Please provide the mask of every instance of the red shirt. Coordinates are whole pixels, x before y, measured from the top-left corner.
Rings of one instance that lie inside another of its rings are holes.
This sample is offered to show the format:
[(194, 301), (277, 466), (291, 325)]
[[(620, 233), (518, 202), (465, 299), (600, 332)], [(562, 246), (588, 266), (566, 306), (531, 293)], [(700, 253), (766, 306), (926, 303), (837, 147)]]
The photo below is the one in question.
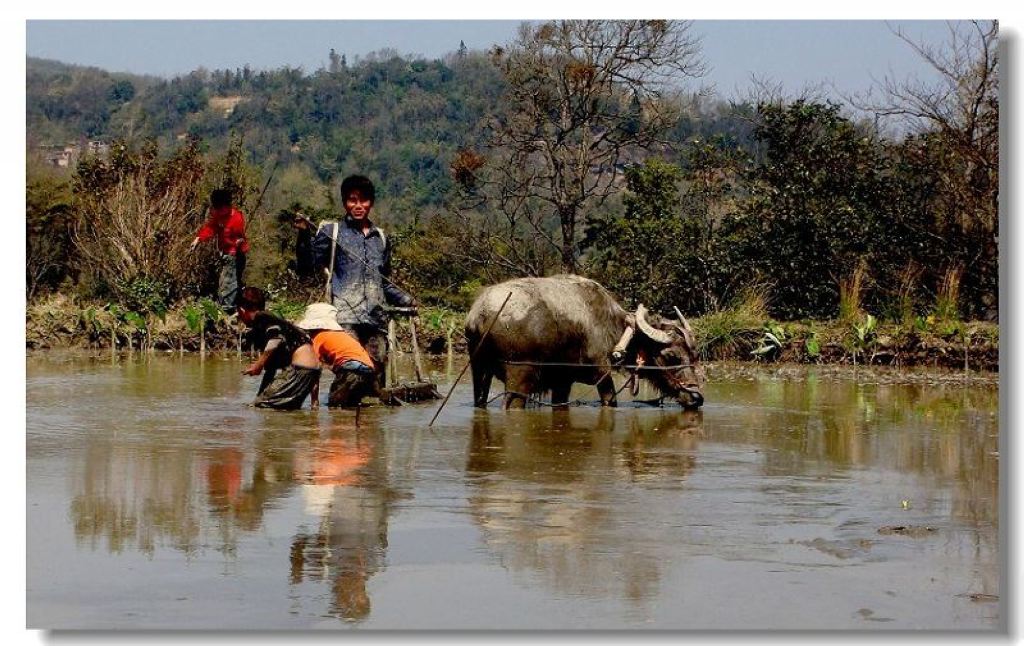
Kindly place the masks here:
[(235, 255), (236, 249), (248, 254), (249, 244), (245, 237), (245, 220), (243, 215), (239, 210), (232, 208), (227, 216), (210, 215), (210, 217), (197, 234), (200, 241), (208, 240), (216, 235), (218, 248), (223, 253)]

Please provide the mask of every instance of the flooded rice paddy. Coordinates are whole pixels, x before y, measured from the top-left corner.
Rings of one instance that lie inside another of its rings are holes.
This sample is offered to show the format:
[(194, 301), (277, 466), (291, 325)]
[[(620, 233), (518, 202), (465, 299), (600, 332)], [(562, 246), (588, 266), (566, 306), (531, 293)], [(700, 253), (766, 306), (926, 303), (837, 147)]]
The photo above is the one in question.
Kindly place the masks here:
[[(467, 377), (431, 429), (426, 426), (438, 402), (354, 411), (274, 412), (249, 408), (258, 380), (241, 376), (239, 358), (164, 357), (104, 360), (35, 355), (27, 365), (27, 619), (29, 628), (230, 629), (607, 629), (999, 629), (1003, 623), (1000, 603), (998, 390), (990, 385), (860, 383), (810, 371), (712, 371), (702, 412), (625, 403), (616, 410), (581, 405), (565, 410), (474, 410)], [(441, 362), (432, 370), (444, 393), (461, 367)], [(580, 387), (573, 396), (596, 399), (592, 389)]]

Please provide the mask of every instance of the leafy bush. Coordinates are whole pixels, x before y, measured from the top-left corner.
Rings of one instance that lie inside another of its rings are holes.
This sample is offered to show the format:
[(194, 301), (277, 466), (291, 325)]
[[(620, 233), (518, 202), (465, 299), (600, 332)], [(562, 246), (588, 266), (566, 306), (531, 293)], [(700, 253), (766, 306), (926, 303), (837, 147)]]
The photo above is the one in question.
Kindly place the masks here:
[(751, 355), (768, 359), (778, 357), (781, 353), (789, 339), (784, 326), (779, 323), (765, 323), (763, 336), (758, 347), (751, 351)]
[(27, 171), (26, 204), (26, 282), (27, 298), (31, 299), (39, 291), (52, 290), (73, 273), (74, 257), (71, 240), (73, 220), (71, 185), (67, 178), (35, 164), (29, 164)]

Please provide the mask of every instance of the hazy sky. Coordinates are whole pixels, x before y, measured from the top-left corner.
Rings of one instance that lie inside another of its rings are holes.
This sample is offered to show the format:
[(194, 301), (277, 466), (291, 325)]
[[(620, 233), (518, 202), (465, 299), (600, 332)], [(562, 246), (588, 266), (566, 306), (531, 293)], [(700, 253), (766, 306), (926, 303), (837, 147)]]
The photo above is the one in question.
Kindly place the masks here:
[[(455, 50), (463, 40), (470, 49), (482, 49), (514, 38), (518, 21), (470, 20), (258, 21), (169, 20), (165, 21), (113, 21), (29, 20), (26, 28), (27, 55), (121, 71), (168, 76), (187, 72), (201, 66), (210, 69), (239, 67), (247, 64), (256, 69), (299, 66), (310, 73), (325, 64), (331, 47), (351, 60), (382, 48), (393, 48), (404, 54), (417, 54), (433, 58)], [(714, 85), (723, 97), (747, 91), (752, 74), (782, 83), (787, 91), (798, 91), (806, 85), (831, 80), (843, 91), (851, 92), (869, 88), (871, 80), (891, 73), (901, 78), (913, 74), (925, 77), (932, 73), (912, 51), (890, 31), (889, 25), (899, 26), (919, 40), (939, 43), (945, 39), (948, 25), (941, 21), (903, 21), (851, 20), (807, 21), (699, 20), (693, 29), (703, 37), (703, 52), (711, 70), (703, 83)]]

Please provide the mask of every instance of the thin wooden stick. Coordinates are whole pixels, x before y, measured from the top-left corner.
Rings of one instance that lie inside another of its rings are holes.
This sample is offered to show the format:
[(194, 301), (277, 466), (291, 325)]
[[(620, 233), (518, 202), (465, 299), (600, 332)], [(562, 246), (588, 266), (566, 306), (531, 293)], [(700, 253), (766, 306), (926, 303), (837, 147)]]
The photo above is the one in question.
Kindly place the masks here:
[(395, 387), (398, 383), (397, 370), (397, 338), (395, 328), (395, 323), (393, 319), (389, 319), (387, 332), (388, 340), (388, 367), (387, 371), (390, 375), (384, 375), (391, 387)]
[(428, 427), (432, 426), (434, 422), (449, 399), (458, 383), (468, 368), (471, 364), (473, 358), (482, 346), (485, 339), (496, 322), (498, 317), (511, 297), (513, 293), (510, 291), (492, 319), (473, 352), (470, 356), (469, 360), (453, 383), (450, 389), (428, 425)]
[(418, 345), (417, 334), (414, 318), (410, 318), (409, 320), (411, 335), (411, 342), (414, 361), (414, 365), (417, 382), (423, 382), (423, 373), (424, 373), (421, 362)]

